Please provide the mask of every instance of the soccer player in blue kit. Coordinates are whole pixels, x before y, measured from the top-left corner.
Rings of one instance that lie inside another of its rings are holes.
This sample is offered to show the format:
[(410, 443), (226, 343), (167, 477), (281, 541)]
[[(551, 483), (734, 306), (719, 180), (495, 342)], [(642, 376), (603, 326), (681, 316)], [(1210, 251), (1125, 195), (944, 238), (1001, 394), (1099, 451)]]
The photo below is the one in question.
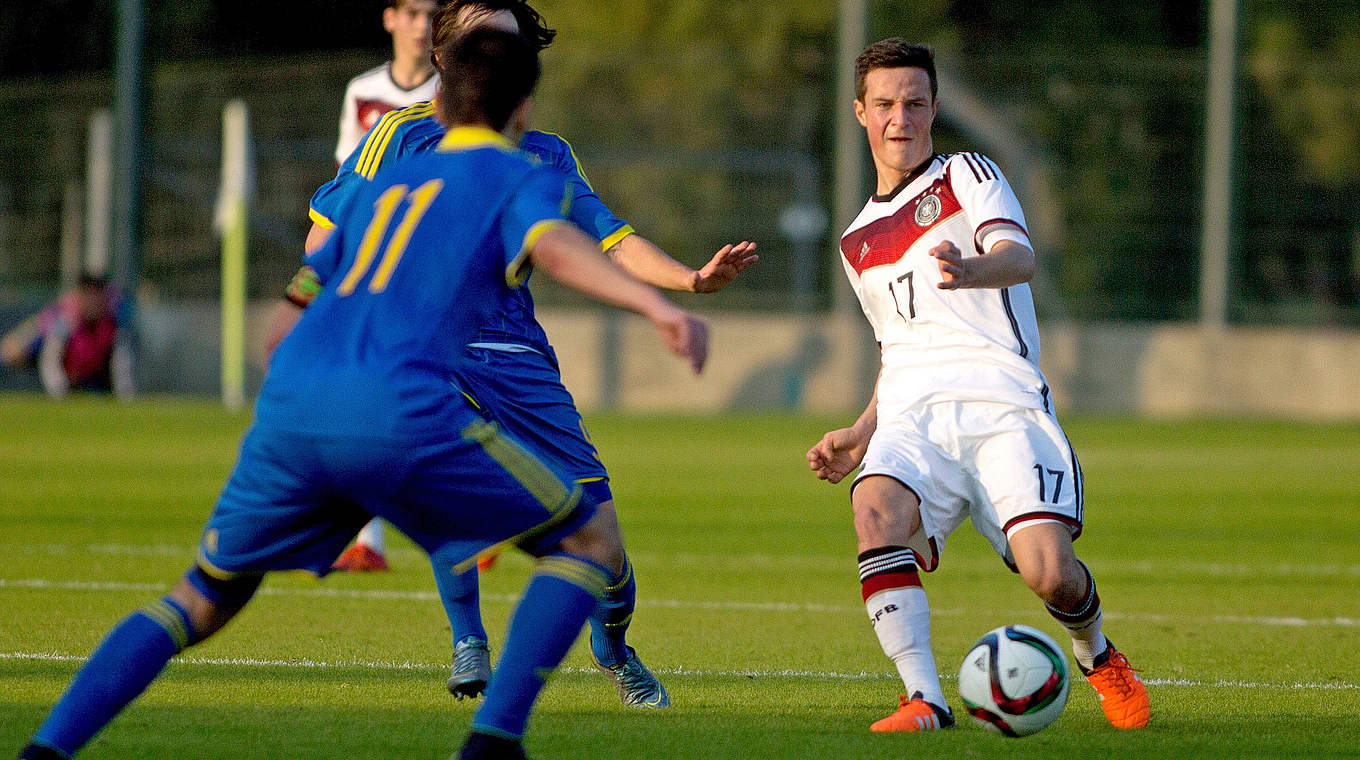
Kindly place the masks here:
[(654, 324), (668, 348), (700, 371), (706, 357), (706, 325), (605, 260), (593, 241), (563, 219), (566, 178), (517, 151), (510, 139), (522, 131), (540, 69), (535, 49), (518, 34), (478, 29), (442, 51), (451, 82), (442, 115), (451, 128), (436, 151), (386, 168), (355, 197), (353, 211), (309, 261), (327, 283), (273, 357), (240, 457), (203, 532), (197, 561), (169, 594), (125, 618), (103, 639), (19, 757), (24, 760), (69, 758), (151, 683), (174, 655), (213, 634), (246, 605), (267, 572), (303, 568), (322, 575), (356, 530), (373, 515), (391, 521), (440, 564), (463, 564), (493, 545), (516, 545), (539, 560), (515, 611), (496, 675), (475, 715), (459, 759), (524, 758), (522, 738), (530, 710), (547, 676), (560, 664), (620, 560), (616, 524), (582, 488), (465, 402), (457, 371), (468, 359), (464, 348), (488, 320), (503, 311), (533, 266), (598, 300), (640, 313)]
[[(583, 421), (560, 377), (556, 356), (535, 316), (531, 295), (526, 287), (504, 313), (485, 323), (466, 349), (470, 360), (459, 371), (465, 390), (495, 421), (539, 450), (585, 489), (609, 517), (616, 520), (606, 469), (585, 432)], [(520, 148), (568, 175), (572, 201), (569, 218), (598, 241), (616, 263), (645, 283), (669, 289), (710, 292), (720, 289), (756, 260), (753, 242), (725, 246), (697, 272), (672, 259), (611, 212), (585, 180), (570, 146), (558, 135), (530, 130), (522, 137)], [(435, 102), (419, 104), (384, 115), (331, 180), (313, 195), (310, 212), (314, 225), (308, 239), (309, 250), (335, 225), (347, 201), (390, 161), (431, 151), (445, 136)], [(671, 703), (666, 689), (625, 640), (637, 598), (633, 568), (620, 546), (621, 563), (613, 568), (601, 607), (590, 617), (592, 654), (599, 667), (610, 676), (625, 706), (662, 709)], [(435, 564), (434, 575), (451, 628), (454, 653), (448, 690), (460, 698), (480, 694), (490, 675), (489, 639), (480, 615), (477, 574)], [(440, 7), (431, 23), (435, 49), (470, 28), (487, 26), (518, 32), (541, 50), (553, 40), (556, 31), (546, 28), (540, 15), (523, 0), (455, 0)], [(305, 266), (291, 284), (271, 327), (271, 342), (280, 339), (319, 286), (315, 273)]]

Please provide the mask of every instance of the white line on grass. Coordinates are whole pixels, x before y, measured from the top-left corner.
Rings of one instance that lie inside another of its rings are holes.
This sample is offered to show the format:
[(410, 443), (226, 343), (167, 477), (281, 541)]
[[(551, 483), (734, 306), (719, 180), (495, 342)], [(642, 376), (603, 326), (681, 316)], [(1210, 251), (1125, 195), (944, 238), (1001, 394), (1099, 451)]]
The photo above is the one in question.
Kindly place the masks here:
[[(1327, 627), (1360, 628), (1360, 619), (1342, 616), (1311, 618), (1287, 616), (1191, 615), (1105, 612), (1106, 619), (1140, 622), (1195, 623), (1269, 626), (1274, 627)], [(862, 613), (863, 607), (831, 604), (658, 599), (642, 597), (638, 602), (639, 607), (685, 610), (704, 610), (793, 613)], [(439, 599), (435, 592), (370, 589), (304, 588), (266, 587), (257, 592), (261, 596), (433, 602)], [(167, 584), (116, 582), (57, 581), (45, 579), (0, 579), (0, 589), (22, 589), (67, 591), (156, 593), (170, 590)], [(980, 611), (974, 608), (932, 608), (932, 615), (944, 616), (975, 615)], [(482, 594), (481, 600), (512, 604), (518, 601), (518, 596), (509, 594)], [(1024, 615), (1019, 611), (1010, 611), (1011, 616)]]
[[(1255, 578), (1263, 576), (1291, 576), (1360, 578), (1360, 563), (1264, 563), (1199, 561), (1179, 558), (1171, 562), (1148, 560), (1101, 560), (1095, 564), (1097, 571), (1141, 575), (1164, 576), (1170, 571), (1203, 576), (1237, 578)], [(629, 552), (637, 559), (645, 559), (650, 564), (677, 564), (726, 567), (736, 564), (755, 567), (835, 568), (853, 567), (853, 558), (824, 555), (796, 555), (663, 553)], [(54, 555), (81, 553), (115, 556), (152, 556), (183, 557), (188, 562), (196, 554), (196, 547), (177, 544), (53, 544), (0, 545), (4, 551)], [(425, 556), (416, 548), (396, 547), (388, 550), (389, 557), (408, 558)], [(995, 561), (989, 556), (983, 560), (990, 568)], [(969, 560), (960, 559), (955, 561), (960, 565)]]
[[(306, 659), (271, 660), (248, 658), (216, 658), (180, 657), (173, 661), (183, 665), (225, 667), (320, 669), (359, 669), (389, 671), (444, 672), (448, 666), (442, 663), (382, 662), (347, 660), (329, 662)], [(786, 670), (714, 670), (683, 668), (653, 668), (654, 672), (671, 676), (722, 678), (787, 678), (841, 680), (896, 680), (895, 674), (882, 672), (866, 672), (850, 673), (834, 671)], [(1223, 679), (1208, 680), (1144, 678), (1146, 685), (1180, 688), (1243, 689), (1281, 691), (1360, 691), (1360, 684), (1339, 681), (1319, 682), (1261, 682)], [(0, 660), (43, 662), (85, 662), (86, 656), (51, 653), (0, 652)], [(564, 667), (559, 672), (571, 674), (597, 673), (595, 668)], [(957, 676), (941, 674), (943, 680), (954, 680)], [(1081, 680), (1075, 674), (1072, 680)]]

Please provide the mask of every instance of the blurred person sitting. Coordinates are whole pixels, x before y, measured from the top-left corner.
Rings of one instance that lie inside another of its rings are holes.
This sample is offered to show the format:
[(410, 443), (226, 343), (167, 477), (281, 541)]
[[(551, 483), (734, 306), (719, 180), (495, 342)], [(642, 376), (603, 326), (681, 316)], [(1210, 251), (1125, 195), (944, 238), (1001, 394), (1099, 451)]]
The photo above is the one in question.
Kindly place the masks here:
[(68, 291), (8, 332), (0, 342), (0, 359), (5, 366), (20, 370), (36, 368), (44, 389), (52, 398), (63, 398), (73, 390), (112, 392), (121, 398), (131, 397), (133, 391), (130, 344), (121, 295), (104, 277), (87, 274), (81, 276), (77, 286)]

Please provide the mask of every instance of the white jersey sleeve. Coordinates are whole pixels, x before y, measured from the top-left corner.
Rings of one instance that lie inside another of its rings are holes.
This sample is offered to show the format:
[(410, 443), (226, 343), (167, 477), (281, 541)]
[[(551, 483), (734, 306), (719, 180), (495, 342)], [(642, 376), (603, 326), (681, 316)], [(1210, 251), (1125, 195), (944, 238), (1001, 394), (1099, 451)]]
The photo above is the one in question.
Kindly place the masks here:
[(337, 164), (343, 163), (367, 131), (360, 124), (358, 113), (358, 98), (355, 86), (355, 80), (351, 80), (346, 89), (342, 105), (339, 123), (339, 131), (335, 153), (335, 160)]
[(951, 184), (970, 225), (974, 230), (973, 249), (983, 254), (982, 238), (990, 231), (1000, 226), (1016, 228), (1028, 239), (1028, 234), (1022, 209), (1010, 185), (998, 167), (987, 157), (977, 153), (962, 153), (952, 156), (947, 166)]

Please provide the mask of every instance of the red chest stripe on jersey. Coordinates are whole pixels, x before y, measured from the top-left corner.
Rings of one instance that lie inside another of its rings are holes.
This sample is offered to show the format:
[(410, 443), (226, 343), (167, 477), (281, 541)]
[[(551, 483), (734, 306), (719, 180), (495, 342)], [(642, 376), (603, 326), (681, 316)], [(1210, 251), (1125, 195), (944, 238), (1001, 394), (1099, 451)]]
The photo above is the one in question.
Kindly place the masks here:
[[(908, 249), (930, 229), (961, 210), (961, 206), (945, 178), (939, 178), (924, 191), (908, 201), (893, 215), (877, 220), (847, 234), (841, 240), (841, 253), (859, 275), (871, 268), (895, 263), (903, 257)], [(923, 225), (917, 223), (917, 210), (928, 196), (933, 196), (941, 208)]]

